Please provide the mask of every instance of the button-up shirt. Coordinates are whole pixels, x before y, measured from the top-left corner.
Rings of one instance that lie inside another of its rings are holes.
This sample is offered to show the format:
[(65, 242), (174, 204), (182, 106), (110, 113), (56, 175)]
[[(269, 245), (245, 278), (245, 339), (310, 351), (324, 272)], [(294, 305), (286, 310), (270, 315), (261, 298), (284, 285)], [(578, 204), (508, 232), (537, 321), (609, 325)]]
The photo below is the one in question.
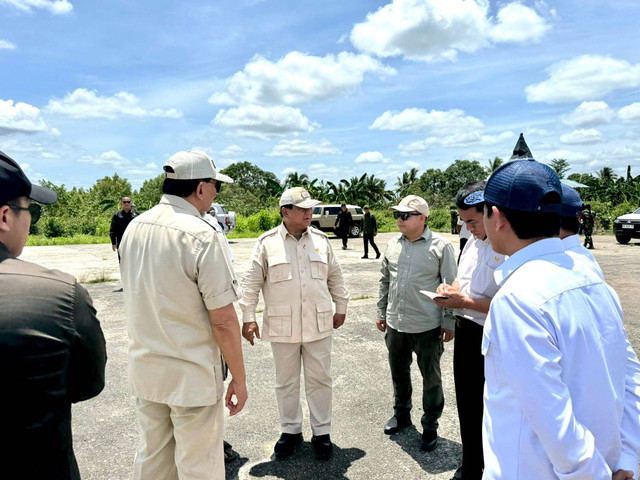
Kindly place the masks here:
[(640, 364), (628, 341), (623, 327), (621, 306), (615, 293), (586, 262), (578, 262), (564, 251), (564, 246), (558, 237), (538, 241), (516, 252), (496, 270), (495, 277), (500, 289), (492, 301), (484, 332), (482, 350), (485, 356), (485, 404), (483, 432), (485, 467), (483, 480), (610, 479), (614, 470), (627, 469), (637, 473), (640, 448)]
[(237, 300), (237, 284), (223, 236), (204, 220), (196, 208), (184, 199), (173, 195), (163, 195), (158, 205), (135, 218), (126, 230), (121, 247), (121, 272), (129, 338), (129, 380), (134, 395), (155, 402), (188, 407), (215, 404), (223, 393), (223, 378), (219, 349), (210, 324), (208, 311), (223, 307)]
[(457, 271), (455, 253), (452, 245), (442, 236), (425, 227), (423, 234), (413, 242), (409, 241), (404, 234), (399, 234), (387, 243), (381, 267), (381, 276), (379, 286), (378, 318), (386, 321), (389, 326), (395, 330), (406, 333), (419, 333), (441, 327), (453, 330), (455, 326), (455, 318), (450, 310), (444, 310), (436, 305), (426, 296), (420, 293), (421, 290), (435, 291), (445, 278), (449, 282), (455, 280)]
[(272, 342), (295, 343), (313, 342), (333, 334), (333, 301), (336, 313), (345, 314), (349, 298), (349, 294), (344, 284), (341, 269), (326, 234), (311, 227), (305, 230), (298, 241), (282, 224), (258, 237), (249, 266), (242, 278), (242, 297), (240, 302), (244, 323), (256, 321), (255, 315), (261, 289), (263, 294), (265, 306), (261, 339)]
[(592, 263), (597, 272), (600, 277), (604, 279), (602, 271), (600, 267), (592, 253), (581, 244), (579, 236), (576, 234), (565, 237), (562, 241), (565, 247), (565, 251), (570, 255), (578, 255), (583, 257), (587, 260)]

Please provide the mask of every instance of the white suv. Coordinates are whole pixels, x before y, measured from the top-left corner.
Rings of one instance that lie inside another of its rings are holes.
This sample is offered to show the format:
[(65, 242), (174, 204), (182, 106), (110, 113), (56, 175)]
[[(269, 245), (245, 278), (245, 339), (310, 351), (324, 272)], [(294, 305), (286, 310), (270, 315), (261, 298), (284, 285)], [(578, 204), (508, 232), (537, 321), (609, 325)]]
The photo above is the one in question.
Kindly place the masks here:
[(209, 214), (216, 218), (218, 222), (226, 235), (228, 233), (236, 227), (236, 212), (228, 212), (224, 205), (215, 203), (213, 203), (209, 211)]
[(617, 241), (622, 244), (626, 244), (630, 242), (631, 238), (640, 239), (640, 208), (632, 213), (620, 216), (614, 221), (613, 230)]

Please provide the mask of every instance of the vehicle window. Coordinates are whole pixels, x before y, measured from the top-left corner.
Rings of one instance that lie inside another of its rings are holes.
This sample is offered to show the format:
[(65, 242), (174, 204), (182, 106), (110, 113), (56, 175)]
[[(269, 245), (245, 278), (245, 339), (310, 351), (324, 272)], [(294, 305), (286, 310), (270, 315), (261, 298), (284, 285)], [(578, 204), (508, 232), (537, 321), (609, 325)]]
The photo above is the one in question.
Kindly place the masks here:
[(227, 214), (228, 213), (227, 209), (223, 206), (220, 206), (220, 209), (221, 213)]
[(325, 209), (325, 213), (329, 212), (327, 213), (330, 215), (336, 215), (341, 211), (341, 207), (326, 207)]
[(357, 207), (355, 208), (356, 214), (363, 214), (363, 210), (359, 207)]
[(313, 210), (312, 214), (314, 215), (318, 215), (322, 213), (321, 212), (322, 208), (320, 207), (314, 207)]
[(640, 214), (640, 208), (638, 209), (632, 213), (636, 214)]

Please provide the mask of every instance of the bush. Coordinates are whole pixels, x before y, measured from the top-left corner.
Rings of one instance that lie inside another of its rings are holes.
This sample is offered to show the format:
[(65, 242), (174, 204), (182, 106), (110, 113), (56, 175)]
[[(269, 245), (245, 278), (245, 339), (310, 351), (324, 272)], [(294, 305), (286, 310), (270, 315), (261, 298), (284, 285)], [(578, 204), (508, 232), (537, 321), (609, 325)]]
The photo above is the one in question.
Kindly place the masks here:
[(52, 238), (66, 236), (70, 235), (68, 223), (63, 218), (59, 217), (45, 217), (42, 222), (42, 231), (45, 237)]
[(450, 231), (451, 221), (451, 217), (450, 210), (446, 208), (434, 208), (430, 210), (430, 217), (428, 222), (430, 230), (437, 231)]

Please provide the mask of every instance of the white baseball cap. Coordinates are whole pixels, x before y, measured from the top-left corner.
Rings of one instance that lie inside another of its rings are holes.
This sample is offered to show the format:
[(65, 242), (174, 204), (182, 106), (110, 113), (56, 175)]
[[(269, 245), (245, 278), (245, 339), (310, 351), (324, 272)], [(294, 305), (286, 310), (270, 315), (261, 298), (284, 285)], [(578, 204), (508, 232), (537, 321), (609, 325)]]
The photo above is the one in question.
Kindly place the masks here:
[(428, 217), (430, 213), (430, 210), (428, 204), (425, 199), (416, 195), (410, 195), (405, 197), (404, 197), (398, 205), (390, 208), (397, 211), (402, 212), (411, 212), (415, 211), (419, 213)]
[(319, 200), (315, 200), (311, 198), (308, 191), (302, 187), (294, 187), (284, 191), (280, 199), (279, 206), (292, 205), (296, 206), (300, 208), (311, 208), (321, 203)]
[(171, 179), (180, 180), (213, 179), (228, 183), (234, 183), (233, 179), (226, 175), (218, 173), (215, 165), (212, 159), (210, 159), (206, 153), (202, 151), (182, 151), (175, 154), (168, 159), (163, 168), (165, 172), (165, 177)]

